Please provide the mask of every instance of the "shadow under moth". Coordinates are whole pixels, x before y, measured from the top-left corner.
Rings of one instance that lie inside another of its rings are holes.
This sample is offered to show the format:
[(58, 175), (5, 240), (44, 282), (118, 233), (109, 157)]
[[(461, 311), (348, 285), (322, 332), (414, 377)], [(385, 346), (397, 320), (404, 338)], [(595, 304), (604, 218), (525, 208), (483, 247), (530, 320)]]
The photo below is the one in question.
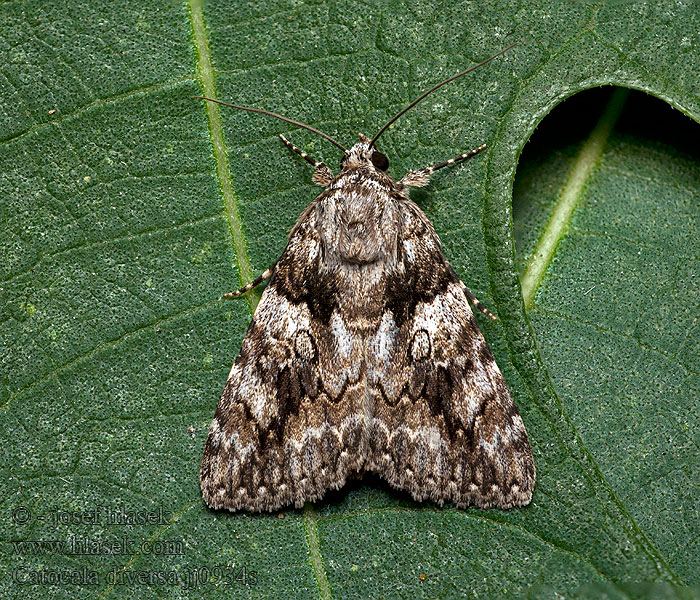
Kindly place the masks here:
[(467, 289), (443, 255), (439, 238), (424, 212), (408, 197), (407, 188), (426, 186), (433, 172), (478, 154), (486, 145), (434, 166), (411, 171), (395, 182), (387, 173), (389, 159), (376, 148), (376, 140), (399, 117), (433, 91), (502, 54), (509, 48), (433, 87), (390, 120), (372, 140), (365, 136), (349, 150), (319, 130), (268, 111), (214, 102), (269, 115), (318, 133), (343, 151), (338, 175), (279, 135), (285, 144), (314, 167), (313, 182), (326, 189), (306, 207), (290, 234), (287, 246), (276, 263), (252, 283), (224, 297), (237, 297), (269, 278), (228, 378), (206, 439), (200, 475), (203, 498), (210, 507), (252, 511), (273, 511), (292, 503), (297, 507), (322, 497), (327, 490), (341, 488), (349, 478), (371, 471), (417, 500), (505, 509), (530, 503), (535, 479), (535, 467), (525, 427), (492, 354), (479, 329), (468, 302), (495, 319)]

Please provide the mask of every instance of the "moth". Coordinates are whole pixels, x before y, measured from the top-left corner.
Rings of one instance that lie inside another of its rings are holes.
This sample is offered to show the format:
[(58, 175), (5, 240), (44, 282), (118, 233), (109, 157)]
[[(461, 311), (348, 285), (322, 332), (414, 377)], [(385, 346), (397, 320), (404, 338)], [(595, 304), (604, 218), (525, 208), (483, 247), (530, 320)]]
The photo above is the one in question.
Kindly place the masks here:
[(433, 226), (406, 190), (427, 185), (433, 172), (472, 157), (484, 149), (486, 144), (440, 164), (409, 172), (396, 182), (388, 173), (388, 158), (377, 149), (376, 141), (393, 122), (433, 91), (502, 54), (505, 50), (430, 89), (394, 117), (371, 139), (359, 133), (359, 141), (349, 151), (329, 136), (309, 126), (266, 110), (214, 102), (272, 116), (318, 133), (343, 151), (338, 175), (279, 135), (286, 146), (314, 166), (313, 182), (326, 189), (305, 208), (290, 234), (287, 246), (277, 262), (252, 283), (224, 297), (237, 297), (269, 279), (231, 370), (208, 433), (200, 473), (202, 496), (210, 508), (269, 512), (293, 503), (297, 507), (321, 498), (327, 490), (341, 488), (349, 478), (368, 472), (378, 474), (395, 488), (406, 491), (416, 500), (505, 509), (530, 503), (535, 479), (535, 468), (526, 429), (493, 356), (478, 327), (469, 303), (495, 319), (465, 287), (446, 259)]

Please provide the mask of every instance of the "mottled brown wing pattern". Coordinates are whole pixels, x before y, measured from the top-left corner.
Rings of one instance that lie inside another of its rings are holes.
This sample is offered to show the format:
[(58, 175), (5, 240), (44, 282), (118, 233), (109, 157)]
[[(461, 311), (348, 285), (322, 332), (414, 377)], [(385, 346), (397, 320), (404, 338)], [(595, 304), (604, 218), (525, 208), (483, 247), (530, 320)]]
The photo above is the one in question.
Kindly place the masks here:
[(536, 473), (525, 427), (468, 304), (466, 289), (446, 260), (432, 224), (405, 192), (405, 185), (424, 185), (430, 172), (442, 165), (406, 175), (397, 185), (382, 169), (386, 161), (376, 160), (371, 140), (361, 135), (361, 141), (345, 154), (340, 175), (322, 183), (328, 187), (302, 214), (264, 292), (230, 374), (207, 438), (200, 475), (204, 498), (211, 507), (260, 511), (317, 500), (329, 489), (339, 489), (352, 474), (375, 471), (396, 488), (408, 491), (415, 499), (485, 507), (509, 508), (530, 502)]
[(399, 276), (388, 278), (386, 293), (387, 302), (380, 329), (368, 343), (367, 385), (373, 411), (369, 427), (369, 449), (366, 468), (379, 474), (395, 487), (406, 490), (417, 500), (448, 501), (460, 507), (471, 505), (505, 508), (527, 504), (531, 498), (535, 475), (533, 458), (524, 425), (496, 363), (478, 327), (465, 295), (463, 285), (442, 254), (439, 241), (430, 223), (417, 206), (409, 201), (401, 203), (403, 229), (401, 238)]
[(395, 121), (430, 94), (511, 49), (515, 44), (430, 88), (394, 116), (371, 138), (359, 133), (359, 142), (347, 149), (323, 131), (271, 111), (203, 98), (249, 112), (265, 114), (316, 133), (341, 149), (340, 173), (335, 177), (330, 168), (280, 136), (288, 148), (314, 167), (313, 181), (327, 189), (302, 214), (278, 263), (251, 283), (225, 297), (238, 297), (271, 276), (227, 381), (206, 441), (200, 476), (204, 500), (215, 509), (274, 510), (291, 503), (298, 506), (321, 497), (327, 489), (340, 488), (351, 474), (372, 471), (419, 500), (504, 508), (526, 505), (531, 499), (536, 471), (525, 427), (468, 304), (467, 297), (484, 313), (494, 317), (469, 293), (445, 259), (432, 224), (406, 194), (408, 187), (424, 187), (435, 172), (475, 156), (486, 148), (486, 143), (448, 160), (407, 173), (397, 182), (388, 173), (389, 159), (377, 149), (377, 140)]
[(361, 468), (366, 444), (363, 414), (364, 383), (360, 375), (363, 350), (361, 344), (339, 344), (334, 319), (334, 300), (337, 296), (332, 277), (323, 278), (320, 264), (322, 250), (316, 230), (315, 211), (307, 210), (300, 219), (261, 299), (226, 384), (207, 438), (200, 475), (204, 498), (211, 507), (255, 511), (272, 510), (291, 503), (300, 506), (321, 497), (327, 490), (342, 487), (349, 473)]

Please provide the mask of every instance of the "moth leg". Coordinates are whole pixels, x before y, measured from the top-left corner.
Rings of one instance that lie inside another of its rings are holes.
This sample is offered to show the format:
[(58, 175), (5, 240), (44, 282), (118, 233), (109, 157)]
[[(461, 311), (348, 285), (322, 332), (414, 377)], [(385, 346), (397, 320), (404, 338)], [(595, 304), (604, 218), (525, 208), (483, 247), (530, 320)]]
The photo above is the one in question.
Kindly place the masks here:
[(468, 290), (464, 284), (461, 284), (465, 294), (470, 302), (485, 315), (494, 321), (498, 319)]
[(315, 171), (312, 180), (316, 184), (326, 187), (333, 181), (334, 176), (331, 170), (322, 162), (316, 161), (309, 156), (308, 154), (297, 147), (289, 141), (280, 133), (279, 137), (288, 148), (299, 155), (310, 164), (314, 166)]
[(430, 176), (436, 171), (443, 168), (472, 157), (486, 148), (486, 144), (482, 144), (481, 146), (448, 160), (433, 166), (420, 169), (409, 172), (398, 182), (398, 186), (411, 187), (422, 187), (428, 184)]
[(276, 264), (269, 268), (253, 281), (236, 291), (231, 293), (227, 293), (222, 296), (222, 299), (230, 299), (238, 297), (253, 289), (255, 287), (264, 281), (271, 277), (274, 272)]

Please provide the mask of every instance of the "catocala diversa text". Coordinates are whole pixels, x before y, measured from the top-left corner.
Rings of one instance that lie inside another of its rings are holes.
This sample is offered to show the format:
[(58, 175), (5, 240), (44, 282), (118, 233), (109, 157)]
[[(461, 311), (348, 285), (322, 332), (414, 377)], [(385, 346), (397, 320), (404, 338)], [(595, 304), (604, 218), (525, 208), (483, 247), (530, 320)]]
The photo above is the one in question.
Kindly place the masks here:
[(366, 472), (375, 473), (419, 501), (504, 508), (529, 504), (535, 480), (535, 468), (525, 427), (497, 365), (477, 325), (469, 302), (491, 317), (460, 280), (442, 253), (440, 241), (427, 217), (408, 195), (407, 188), (426, 186), (433, 172), (479, 153), (485, 145), (440, 164), (410, 172), (396, 182), (387, 174), (388, 158), (376, 149), (376, 140), (390, 124), (434, 90), (504, 53), (507, 49), (432, 88), (389, 121), (372, 140), (360, 133), (360, 141), (348, 150), (321, 131), (268, 111), (232, 106), (270, 115), (318, 133), (344, 151), (337, 177), (323, 162), (316, 162), (280, 135), (284, 144), (314, 166), (313, 181), (326, 189), (307, 206), (292, 230), (284, 253), (261, 277), (226, 297), (236, 297), (269, 278), (227, 381), (208, 434), (200, 474), (203, 496), (208, 506), (232, 510), (271, 511), (292, 503), (298, 507), (344, 485), (349, 477)]

